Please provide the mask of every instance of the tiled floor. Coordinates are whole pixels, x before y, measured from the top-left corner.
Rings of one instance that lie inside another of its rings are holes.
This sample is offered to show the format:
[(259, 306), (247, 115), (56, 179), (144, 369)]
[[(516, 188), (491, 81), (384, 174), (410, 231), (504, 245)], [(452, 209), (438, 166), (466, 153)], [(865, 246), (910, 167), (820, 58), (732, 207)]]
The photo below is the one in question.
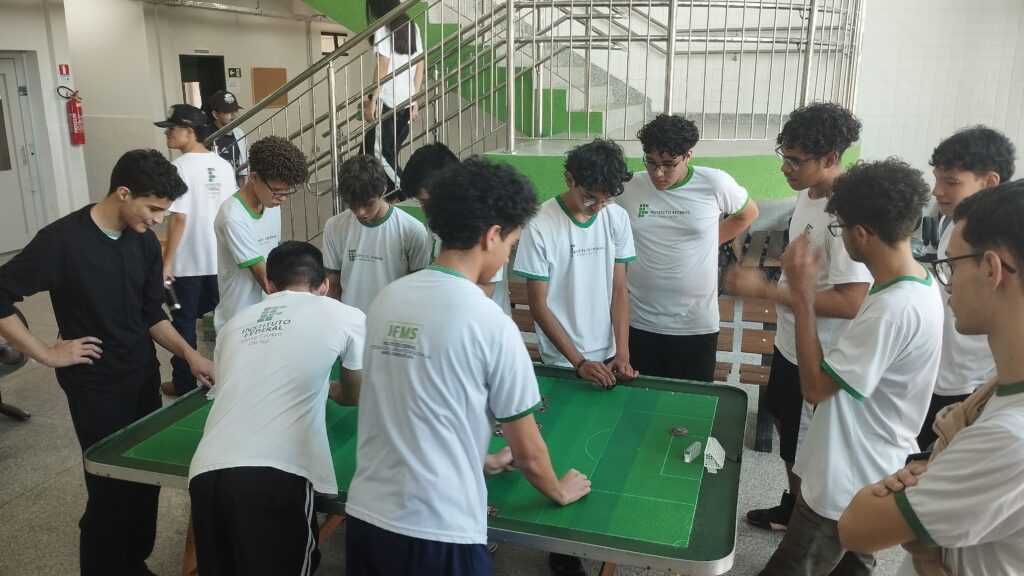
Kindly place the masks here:
[[(64, 398), (51, 369), (32, 363), (0, 381), (4, 400), (33, 414), (27, 422), (17, 422), (0, 416), (0, 576), (37, 575), (61, 576), (77, 574), (77, 522), (83, 510), (85, 494), (80, 456)], [(148, 565), (161, 576), (178, 575), (187, 515), (187, 495), (182, 491), (164, 489), (161, 496), (158, 542)], [(746, 449), (744, 456), (739, 511), (741, 518), (747, 509), (774, 504), (785, 486), (781, 465), (775, 456)], [(763, 566), (782, 536), (752, 528), (740, 519), (733, 575), (755, 574)], [(545, 553), (502, 545), (495, 557), (495, 575), (547, 575)], [(20, 306), (28, 318), (32, 331), (46, 341), (54, 341), (57, 332), (48, 298), (44, 295), (30, 298)], [(344, 574), (344, 542), (340, 531), (324, 547), (320, 574)], [(878, 575), (894, 574), (903, 553), (892, 549), (879, 557)], [(750, 398), (746, 445), (751, 447), (757, 388), (744, 386)], [(617, 574), (646, 575), (656, 572), (621, 566)], [(597, 574), (598, 563), (586, 562), (588, 574)], [(167, 353), (161, 354), (167, 372)]]

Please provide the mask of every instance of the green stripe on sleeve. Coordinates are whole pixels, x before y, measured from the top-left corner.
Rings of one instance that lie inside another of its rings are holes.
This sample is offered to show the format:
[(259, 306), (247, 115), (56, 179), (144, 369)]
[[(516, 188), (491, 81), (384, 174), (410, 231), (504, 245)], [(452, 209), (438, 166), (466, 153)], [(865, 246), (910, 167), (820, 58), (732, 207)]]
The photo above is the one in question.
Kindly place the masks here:
[(534, 405), (528, 409), (522, 412), (512, 416), (501, 418), (495, 418), (500, 423), (505, 423), (515, 421), (535, 412), (541, 407), (541, 402), (539, 402)]
[(850, 385), (841, 377), (840, 377), (836, 371), (823, 360), (821, 364), (821, 368), (844, 390), (857, 400), (863, 402), (868, 399)]
[(258, 257), (254, 258), (238, 264), (238, 269), (245, 269), (257, 264), (265, 261), (265, 259), (262, 255)]
[(544, 281), (548, 281), (550, 277), (535, 275), (531, 274), (517, 270), (513, 270), (513, 274), (528, 279), (533, 280)]
[(934, 548), (938, 546), (926, 529), (913, 509), (905, 490), (893, 494), (898, 508), (907, 524), (911, 527), (920, 542), (928, 547)]
[(743, 213), (749, 204), (751, 200), (751, 198), (749, 194), (748, 193), (748, 197), (740, 209), (737, 210), (728, 216), (734, 216)]
[(619, 258), (615, 258), (615, 263), (625, 263), (634, 261), (638, 258), (635, 256), (631, 256), (633, 257)]
[(340, 274), (340, 270), (337, 270), (325, 267), (325, 272), (329, 274)]

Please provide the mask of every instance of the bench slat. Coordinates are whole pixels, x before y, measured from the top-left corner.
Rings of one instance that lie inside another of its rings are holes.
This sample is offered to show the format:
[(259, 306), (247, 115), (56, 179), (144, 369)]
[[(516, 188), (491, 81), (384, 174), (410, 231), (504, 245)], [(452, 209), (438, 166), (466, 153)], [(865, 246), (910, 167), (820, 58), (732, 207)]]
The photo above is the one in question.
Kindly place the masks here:
[(757, 267), (761, 265), (762, 257), (769, 236), (768, 232), (761, 231), (751, 234), (750, 242), (742, 258), (742, 265), (745, 267)]
[(771, 300), (765, 299), (747, 298), (743, 300), (743, 310), (742, 317), (743, 321), (765, 324), (777, 324), (776, 306)]
[(764, 267), (781, 267), (781, 263), (780, 258), (786, 246), (785, 231), (779, 230), (770, 233), (764, 263)]
[(720, 322), (733, 322), (735, 315), (735, 298), (730, 296), (719, 296), (718, 301), (720, 316)]

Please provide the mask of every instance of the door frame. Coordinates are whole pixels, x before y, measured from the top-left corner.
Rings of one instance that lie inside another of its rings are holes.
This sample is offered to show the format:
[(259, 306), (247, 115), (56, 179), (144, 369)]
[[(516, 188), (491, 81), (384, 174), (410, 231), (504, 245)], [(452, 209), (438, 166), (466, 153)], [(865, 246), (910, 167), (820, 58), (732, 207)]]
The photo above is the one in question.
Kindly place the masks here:
[[(12, 108), (10, 114), (12, 122), (11, 131), (15, 138), (15, 148), (11, 150), (13, 163), (17, 164), (22, 193), (26, 208), (26, 222), (29, 241), (45, 223), (46, 212), (40, 182), (38, 160), (38, 149), (35, 137), (36, 133), (32, 113), (33, 104), (30, 100), (34, 95), (28, 72), (26, 53), (22, 51), (0, 51), (0, 59), (13, 61), (15, 74), (14, 85), (18, 114)], [(19, 87), (26, 87), (24, 94)]]

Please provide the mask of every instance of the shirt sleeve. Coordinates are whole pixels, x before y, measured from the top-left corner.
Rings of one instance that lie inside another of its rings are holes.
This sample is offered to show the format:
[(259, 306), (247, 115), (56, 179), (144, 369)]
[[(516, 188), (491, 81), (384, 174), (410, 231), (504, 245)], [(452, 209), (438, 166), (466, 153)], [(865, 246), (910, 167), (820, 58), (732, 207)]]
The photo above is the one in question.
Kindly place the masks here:
[(745, 209), (749, 202), (750, 198), (747, 190), (743, 187), (730, 175), (724, 172), (719, 172), (718, 181), (715, 187), (715, 192), (719, 207), (722, 212), (729, 215), (739, 213)]
[(431, 252), (431, 248), (430, 235), (424, 225), (410, 216), (409, 218), (413, 220), (407, 228), (409, 229), (406, 245), (407, 256), (410, 273), (425, 268), (430, 264)]
[(827, 265), (828, 281), (832, 286), (850, 283), (872, 283), (873, 279), (869, 271), (864, 264), (853, 261), (850, 257), (841, 238), (833, 238), (827, 229), (824, 236), (828, 259)]
[(374, 50), (381, 56), (392, 58), (392, 40), (388, 33), (387, 26), (376, 31), (374, 35)]
[(629, 217), (625, 210), (621, 208), (615, 212), (613, 232), (615, 245), (615, 263), (622, 263), (636, 260), (636, 254), (631, 226), (629, 222)]
[(166, 297), (162, 271), (163, 263), (160, 245), (155, 233), (148, 230), (142, 240), (146, 245), (144, 253), (148, 255), (148, 268), (143, 285), (142, 316), (148, 327), (152, 327), (160, 322), (168, 319), (167, 315), (163, 308)]
[(351, 315), (343, 325), (347, 325), (344, 348), (339, 356), (343, 367), (350, 370), (358, 370), (362, 369), (363, 357), (363, 352), (366, 335), (366, 327), (365, 329), (366, 318), (365, 314), (360, 310), (353, 308), (350, 312)]
[(336, 274), (340, 273), (342, 266), (342, 260), (341, 255), (342, 249), (336, 236), (335, 229), (337, 226), (333, 217), (326, 222), (323, 237), (323, 253), (325, 270), (329, 273)]
[(519, 243), (513, 269), (513, 274), (529, 279), (545, 281), (549, 280), (550, 274), (550, 263), (547, 258), (544, 239), (535, 223), (531, 222), (525, 228)]
[(0, 318), (5, 318), (15, 313), (14, 304), (22, 301), (26, 297), (56, 287), (60, 281), (60, 271), (64, 269), (61, 247), (58, 238), (51, 230), (44, 228), (17, 254), (6, 264), (0, 267)]
[(188, 214), (192, 212), (192, 199), (197, 195), (193, 193), (191, 180), (178, 163), (173, 163), (180, 177), (185, 183), (187, 188), (186, 193), (174, 200), (168, 211), (182, 214)]
[(884, 373), (894, 361), (897, 355), (905, 346), (904, 330), (894, 321), (867, 311), (851, 321), (839, 338), (835, 346), (827, 352), (822, 363), (822, 368), (842, 389), (859, 401), (865, 401), (872, 395)]
[(509, 317), (502, 314), (501, 332), (497, 337), (496, 345), (491, 346), (493, 361), (489, 363), (487, 374), (489, 407), (497, 422), (507, 422), (517, 420), (538, 410), (541, 401), (535, 373), (527, 351), (516, 327)]
[(235, 218), (227, 218), (220, 222), (216, 230), (219, 241), (224, 243), (234, 262), (241, 270), (265, 261), (265, 257), (260, 248), (257, 241), (253, 236), (251, 228), (244, 223)]
[(922, 543), (932, 546), (959, 548), (1015, 538), (1024, 528), (1024, 484), (1019, 480), (1024, 473), (1024, 437), (1004, 427), (985, 424), (975, 424), (959, 432), (947, 449), (939, 454), (920, 478), (917, 485), (895, 495), (897, 504), (904, 518)]
[(422, 32), (418, 24), (414, 24), (416, 30), (415, 51), (412, 56), (420, 55), (423, 51), (423, 39)]

